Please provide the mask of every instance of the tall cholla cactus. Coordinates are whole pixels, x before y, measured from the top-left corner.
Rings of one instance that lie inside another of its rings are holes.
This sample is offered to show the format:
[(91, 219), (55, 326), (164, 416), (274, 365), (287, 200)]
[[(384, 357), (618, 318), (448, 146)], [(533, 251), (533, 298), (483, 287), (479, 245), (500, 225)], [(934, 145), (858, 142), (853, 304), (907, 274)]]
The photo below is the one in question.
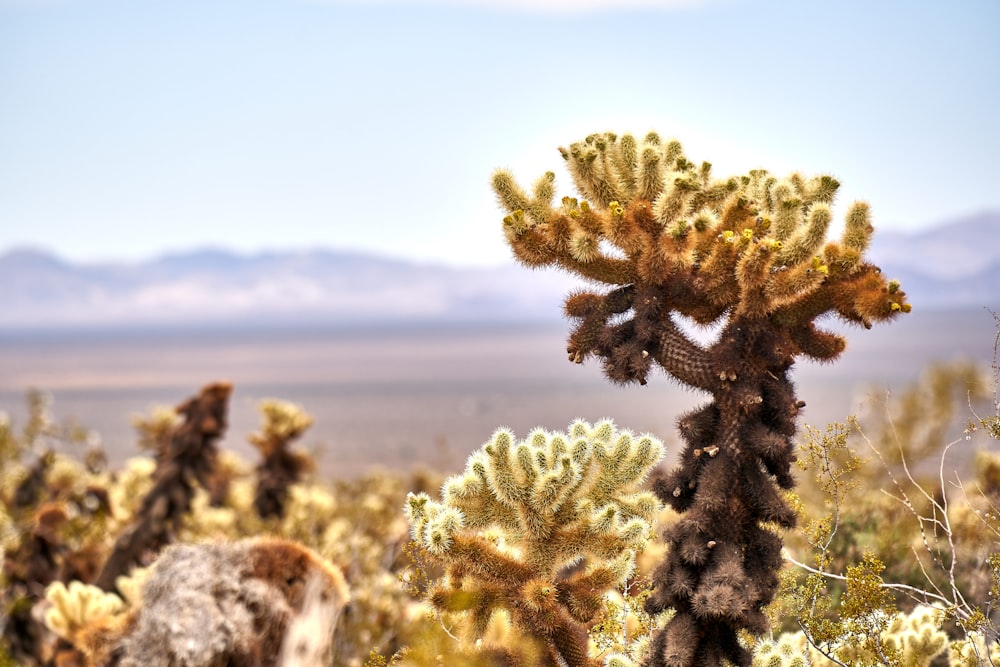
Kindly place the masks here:
[(637, 489), (663, 455), (663, 444), (652, 436), (618, 432), (609, 420), (592, 425), (577, 420), (565, 434), (536, 430), (520, 443), (509, 430), (499, 429), (485, 446), (470, 457), (465, 473), (447, 479), (443, 486), (443, 502), (432, 501), (425, 493), (409, 494), (405, 510), (414, 540), (443, 562), (447, 574), (429, 593), (429, 600), (438, 610), (468, 613), (472, 637), (482, 637), (495, 610), (506, 609), (514, 623), (546, 646), (548, 665), (589, 666), (587, 627), (601, 609), (602, 595), (610, 588), (624, 582), (633, 572), (635, 555), (648, 541), (652, 519), (661, 506), (652, 493)]
[[(492, 186), (507, 212), (503, 229), (517, 259), (530, 266), (557, 266), (611, 288), (605, 292), (578, 292), (566, 299), (565, 311), (576, 323), (569, 338), (568, 353), (573, 362), (599, 357), (609, 378), (617, 383), (645, 382), (656, 365), (687, 385), (710, 393), (714, 401), (678, 420), (686, 446), (678, 467), (653, 485), (659, 497), (685, 516), (664, 533), (671, 550), (656, 572), (647, 611), (677, 610), (673, 619), (655, 639), (649, 666), (718, 666), (723, 659), (749, 666), (751, 657), (736, 639), (741, 628), (760, 635), (767, 628), (762, 608), (772, 600), (781, 563), (781, 540), (773, 527), (792, 527), (795, 515), (778, 490), (791, 488), (795, 418), (802, 407), (786, 374), (798, 355), (831, 362), (846, 346), (841, 336), (816, 328), (816, 319), (828, 313), (866, 327), (911, 309), (898, 285), (863, 259), (872, 233), (867, 203), (852, 204), (840, 242), (825, 241), (838, 181), (828, 176), (778, 178), (761, 169), (725, 180), (712, 179), (709, 163), (695, 164), (685, 157), (678, 142), (650, 133), (642, 140), (608, 133), (591, 136), (561, 151), (584, 202), (567, 196), (554, 206), (554, 174), (546, 173), (528, 194), (507, 171), (496, 171)], [(694, 342), (677, 324), (675, 312), (703, 325), (722, 323), (719, 339), (706, 347)]]

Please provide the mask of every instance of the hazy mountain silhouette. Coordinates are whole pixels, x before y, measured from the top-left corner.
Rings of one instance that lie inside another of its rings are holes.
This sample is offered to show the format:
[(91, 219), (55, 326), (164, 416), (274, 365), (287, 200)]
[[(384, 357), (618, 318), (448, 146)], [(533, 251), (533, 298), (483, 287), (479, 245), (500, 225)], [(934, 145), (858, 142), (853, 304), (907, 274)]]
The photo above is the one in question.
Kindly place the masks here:
[(275, 252), (247, 256), (216, 249), (173, 254), (138, 264), (70, 264), (41, 251), (24, 249), (0, 256), (0, 328), (95, 327), (143, 327), (165, 325), (350, 325), (401, 322), (521, 321), (558, 318), (559, 303), (573, 279), (553, 272), (529, 272), (513, 264), (483, 269), (460, 269), (337, 251)]
[(884, 230), (876, 233), (869, 255), (889, 276), (900, 280), (915, 307), (988, 306), (996, 310), (1000, 305), (1000, 211), (991, 211), (965, 217), (912, 234)]
[[(243, 255), (216, 248), (168, 255), (143, 263), (71, 264), (41, 250), (19, 249), (0, 256), (0, 328), (109, 327), (268, 325), (353, 325), (428, 322), (481, 322), (556, 321), (560, 318), (562, 298), (580, 281), (555, 270), (531, 271), (513, 264), (481, 269), (464, 269), (417, 263), (364, 254), (323, 250)], [(890, 277), (899, 278), (916, 308), (1000, 306), (1000, 212), (984, 212), (911, 234), (884, 230), (877, 232), (869, 256)]]

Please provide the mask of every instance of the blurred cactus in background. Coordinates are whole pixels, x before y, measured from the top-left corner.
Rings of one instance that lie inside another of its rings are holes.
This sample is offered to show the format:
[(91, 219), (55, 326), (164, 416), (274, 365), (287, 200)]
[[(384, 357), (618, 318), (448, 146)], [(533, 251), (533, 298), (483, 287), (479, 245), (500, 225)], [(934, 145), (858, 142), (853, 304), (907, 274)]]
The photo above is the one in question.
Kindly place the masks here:
[(260, 432), (250, 435), (249, 440), (259, 451), (263, 458), (257, 468), (258, 479), (254, 505), (259, 517), (283, 516), (290, 486), (302, 478), (303, 473), (314, 468), (314, 464), (309, 454), (289, 450), (290, 443), (300, 437), (313, 424), (313, 418), (296, 405), (285, 401), (271, 399), (260, 402), (259, 408), (263, 419)]
[(95, 583), (104, 590), (113, 591), (116, 577), (126, 574), (132, 566), (143, 563), (143, 559), (150, 553), (154, 554), (171, 542), (191, 506), (197, 487), (212, 489), (218, 455), (216, 444), (225, 432), (227, 425), (228, 402), (232, 389), (229, 383), (216, 383), (205, 386), (198, 394), (177, 407), (176, 412), (184, 420), (169, 432), (169, 442), (162, 440), (166, 450), (159, 452), (153, 487), (145, 497), (131, 526), (119, 535), (112, 551)]
[(445, 480), (440, 503), (424, 493), (409, 494), (405, 509), (414, 541), (444, 565), (445, 576), (430, 587), (426, 598), (439, 612), (464, 614), (470, 641), (482, 639), (496, 612), (504, 611), (520, 631), (544, 644), (546, 655), (540, 664), (576, 667), (595, 664), (589, 656), (588, 627), (602, 609), (605, 592), (626, 582), (633, 573), (636, 555), (650, 538), (651, 522), (661, 506), (654, 495), (638, 488), (663, 455), (663, 445), (651, 436), (619, 432), (609, 420), (593, 425), (577, 420), (565, 434), (536, 430), (519, 443), (512, 432), (502, 429), (469, 458), (465, 473)]
[[(601, 359), (606, 376), (614, 382), (644, 384), (657, 365), (682, 383), (710, 394), (713, 402), (680, 418), (678, 425), (686, 444), (679, 466), (653, 484), (659, 497), (685, 516), (664, 533), (670, 551), (656, 572), (647, 610), (654, 613), (673, 608), (675, 615), (653, 643), (649, 667), (750, 665), (751, 653), (738, 641), (741, 630), (760, 636), (768, 628), (763, 609), (774, 598), (782, 562), (779, 529), (793, 526), (796, 516), (780, 491), (794, 487), (792, 438), (801, 404), (787, 373), (799, 355), (829, 363), (846, 347), (843, 337), (816, 327), (816, 320), (829, 313), (867, 328), (911, 309), (900, 286), (863, 259), (873, 231), (867, 203), (851, 204), (840, 242), (826, 240), (837, 181), (830, 176), (777, 178), (763, 169), (725, 179), (713, 179), (710, 164), (689, 161), (678, 142), (650, 133), (643, 138), (598, 133), (560, 150), (582, 200), (566, 196), (555, 205), (554, 173), (546, 173), (527, 191), (504, 169), (493, 174), (493, 188), (506, 215), (503, 229), (516, 258), (530, 267), (555, 266), (610, 289), (571, 294), (564, 307), (575, 323), (566, 349), (572, 362)], [(698, 325), (721, 326), (717, 339), (705, 345), (694, 340), (680, 316)]]

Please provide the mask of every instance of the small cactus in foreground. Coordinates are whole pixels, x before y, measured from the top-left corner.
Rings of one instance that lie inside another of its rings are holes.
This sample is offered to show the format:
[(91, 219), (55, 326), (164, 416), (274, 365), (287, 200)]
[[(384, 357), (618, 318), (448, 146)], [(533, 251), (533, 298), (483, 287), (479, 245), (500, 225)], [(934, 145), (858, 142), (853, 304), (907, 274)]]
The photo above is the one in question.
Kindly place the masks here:
[[(782, 562), (780, 529), (794, 525), (795, 514), (780, 492), (792, 488), (793, 436), (801, 407), (787, 373), (798, 356), (829, 362), (837, 358), (846, 346), (843, 337), (816, 327), (826, 313), (866, 327), (910, 310), (903, 291), (863, 259), (873, 232), (868, 204), (857, 202), (849, 208), (841, 240), (826, 241), (838, 182), (830, 176), (777, 178), (763, 169), (723, 180), (712, 177), (710, 164), (689, 161), (678, 142), (650, 133), (640, 141), (631, 135), (595, 134), (560, 151), (583, 201), (569, 196), (556, 203), (553, 172), (543, 175), (528, 192), (504, 169), (493, 174), (493, 189), (506, 212), (503, 229), (516, 258), (530, 267), (555, 266), (607, 287), (607, 291), (581, 291), (567, 297), (564, 311), (575, 323), (566, 348), (571, 362), (600, 358), (607, 377), (615, 382), (644, 384), (657, 365), (684, 384), (712, 395), (712, 401), (677, 422), (686, 445), (677, 469), (653, 483), (657, 495), (684, 516), (665, 531), (669, 552), (653, 576), (654, 590), (646, 605), (651, 614), (674, 608), (675, 615), (653, 641), (648, 667), (713, 667), (726, 662), (749, 666), (752, 654), (738, 640), (741, 630), (760, 636), (768, 629), (764, 608), (774, 597)], [(702, 346), (685, 332), (677, 315), (699, 324), (722, 326), (717, 341)]]
[(588, 656), (588, 625), (602, 609), (604, 592), (625, 582), (633, 573), (636, 552), (644, 548), (660, 504), (653, 495), (638, 488), (663, 455), (663, 444), (652, 436), (619, 432), (609, 420), (593, 425), (577, 420), (565, 434), (536, 430), (520, 443), (509, 430), (499, 429), (485, 446), (470, 457), (464, 474), (451, 477), (443, 484), (442, 501), (432, 501), (427, 494), (409, 494), (405, 509), (414, 540), (445, 565), (445, 577), (428, 590), (428, 599), (439, 612), (465, 612), (473, 640), (482, 637), (495, 611), (505, 610), (521, 631), (542, 641), (548, 653), (545, 664), (578, 667), (594, 664)]

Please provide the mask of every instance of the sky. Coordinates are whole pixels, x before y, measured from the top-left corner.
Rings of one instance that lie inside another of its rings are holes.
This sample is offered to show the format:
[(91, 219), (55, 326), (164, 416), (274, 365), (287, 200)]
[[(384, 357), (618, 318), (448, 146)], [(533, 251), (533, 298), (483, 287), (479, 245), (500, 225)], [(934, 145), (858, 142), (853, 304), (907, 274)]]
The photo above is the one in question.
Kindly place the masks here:
[(557, 149), (598, 130), (644, 134), (650, 129), (680, 139), (690, 160), (712, 162), (719, 177), (764, 167), (776, 173), (834, 174), (842, 183), (837, 216), (856, 198), (871, 202), (876, 228), (914, 230), (1000, 206), (1000, 1), (894, 0), (408, 0), (368, 2), (325, 0), (0, 0), (0, 253), (29, 246), (78, 262), (135, 262), (166, 253), (209, 247), (248, 253), (325, 248), (369, 252), (427, 263), (488, 267), (509, 260), (489, 179), (496, 167), (507, 167), (526, 185), (548, 170), (556, 171), (559, 196), (574, 194)]

